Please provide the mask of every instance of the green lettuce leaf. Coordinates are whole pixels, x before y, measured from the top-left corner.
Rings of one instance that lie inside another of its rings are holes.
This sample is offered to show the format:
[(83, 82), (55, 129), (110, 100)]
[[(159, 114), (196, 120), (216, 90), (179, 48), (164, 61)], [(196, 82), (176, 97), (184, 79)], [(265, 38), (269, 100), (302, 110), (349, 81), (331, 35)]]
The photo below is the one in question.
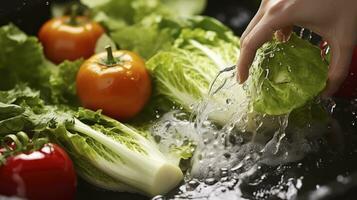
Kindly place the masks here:
[(54, 103), (60, 103), (69, 105), (74, 106), (79, 106), (80, 104), (76, 94), (76, 76), (79, 69), (83, 61), (82, 59), (75, 61), (65, 61), (56, 67), (59, 68), (51, 74), (50, 79), (50, 85), (52, 98), (51, 98)]
[(128, 25), (132, 25), (139, 22), (144, 18), (153, 13), (164, 16), (170, 16), (171, 14), (169, 10), (164, 6), (163, 6), (159, 0), (119, 0), (121, 1), (113, 0), (94, 0), (96, 1), (88, 0), (80, 0), (83, 4), (91, 8), (92, 13), (95, 20), (101, 23), (106, 26), (110, 30), (115, 30), (119, 29)]
[(189, 111), (192, 109), (192, 105), (199, 102), (208, 92), (209, 86), (220, 70), (234, 64), (239, 53), (239, 47), (238, 38), (234, 37), (232, 33), (226, 29), (226, 27), (209, 18), (194, 18), (194, 22), (190, 22), (192, 27), (181, 29), (180, 34), (174, 42), (172, 48), (167, 51), (161, 51), (151, 58), (147, 63), (147, 65), (153, 76), (155, 84), (155, 93), (164, 96), (173, 102)]
[(74, 106), (78, 106), (79, 104), (76, 95), (75, 87), (76, 75), (83, 60), (73, 61), (65, 61), (57, 66), (45, 59), (42, 46), (36, 37), (28, 36), (12, 24), (0, 27), (0, 45), (3, 47), (0, 51), (0, 90), (6, 90), (14, 88), (18, 84), (24, 84), (41, 91), (41, 96), (45, 98), (47, 102), (58, 103), (63, 103)]
[(328, 66), (326, 62), (321, 58), (319, 49), (311, 44), (307, 41), (300, 38), (294, 34), (288, 42), (282, 43), (275, 40), (266, 44), (258, 51), (256, 59), (251, 68), (250, 90), (253, 103), (253, 109), (258, 112), (273, 115), (279, 115), (288, 113), (297, 108), (301, 107), (318, 95), (325, 87), (327, 79)]
[[(145, 18), (139, 23), (130, 26), (122, 27), (122, 28), (111, 32), (111, 36), (113, 40), (120, 48), (134, 51), (147, 59), (148, 59), (160, 51), (169, 50), (177, 38), (180, 37), (182, 38), (174, 45), (180, 48), (184, 48), (187, 44), (185, 44), (186, 38), (190, 38), (199, 42), (202, 40), (201, 42), (208, 43), (218, 42), (214, 38), (219, 38), (225, 42), (231, 42), (232, 44), (239, 45), (239, 43), (237, 39), (229, 29), (221, 23), (214, 19), (209, 17), (196, 16), (183, 19), (181, 18), (169, 17), (165, 17), (154, 14)], [(221, 46), (218, 44), (214, 44), (210, 46)], [(190, 32), (197, 29), (197, 31), (193, 33)], [(222, 48), (220, 50), (227, 50)], [(208, 35), (205, 34), (209, 31)], [(201, 33), (198, 33), (200, 29)], [(226, 49), (229, 51), (232, 49)]]
[(106, 25), (109, 30), (118, 30), (125, 27), (127, 25), (132, 25), (140, 22), (140, 21), (148, 16), (153, 15), (164, 17), (170, 17), (191, 16), (196, 14), (200, 14), (204, 9), (206, 5), (206, 0), (193, 0), (195, 1), (187, 0), (119, 0), (121, 1), (113, 0), (81, 0), (82, 3), (90, 8), (94, 15), (94, 19)]
[(173, 11), (175, 11), (175, 13), (181, 16), (190, 16), (200, 14), (203, 12), (206, 6), (207, 2), (207, 0), (161, 0), (161, 2), (165, 4), (165, 6), (169, 9)]
[(19, 86), (12, 90), (0, 92), (1, 96), (5, 98), (0, 100), (0, 138), (7, 134), (23, 131), (33, 134), (39, 134), (48, 136), (52, 142), (62, 145), (72, 158), (80, 175), (81, 175), (90, 182), (102, 188), (119, 191), (125, 191), (142, 193), (148, 196), (153, 196), (166, 193), (175, 187), (182, 180), (183, 175), (179, 167), (179, 161), (184, 158), (190, 155), (187, 149), (181, 153), (176, 151), (169, 156), (162, 153), (148, 132), (144, 132), (105, 116), (98, 112), (91, 111), (86, 109), (72, 110), (66, 106), (48, 105), (42, 100), (38, 92), (23, 86)]
[(0, 50), (0, 89), (11, 89), (18, 83), (26, 83), (35, 88), (43, 88), (48, 86), (48, 81), (50, 73), (50, 68), (51, 64), (45, 60), (42, 48), (36, 37), (28, 36), (17, 28), (16, 26), (11, 24), (0, 27), (0, 46), (2, 47)]
[(175, 29), (168, 28), (160, 26), (161, 18), (157, 17), (158, 22), (153, 20), (157, 18), (153, 15), (152, 20), (140, 23), (130, 26), (124, 27), (112, 32), (111, 36), (114, 42), (122, 49), (130, 50), (135, 52), (147, 59), (151, 57), (155, 54), (160, 50), (164, 50), (170, 47), (174, 40), (174, 36), (173, 36)]

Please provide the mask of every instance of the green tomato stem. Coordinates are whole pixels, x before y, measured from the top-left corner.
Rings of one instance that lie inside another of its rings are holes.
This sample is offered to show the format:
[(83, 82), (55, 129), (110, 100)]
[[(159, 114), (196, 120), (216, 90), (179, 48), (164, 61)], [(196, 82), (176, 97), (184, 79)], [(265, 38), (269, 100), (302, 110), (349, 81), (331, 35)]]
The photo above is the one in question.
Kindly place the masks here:
[(107, 63), (108, 65), (112, 65), (116, 64), (116, 61), (113, 55), (112, 48), (110, 45), (106, 46), (105, 48), (107, 52)]
[(78, 6), (77, 4), (73, 4), (71, 7), (70, 17), (69, 22), (70, 25), (77, 26), (78, 24), (77, 18), (78, 10)]
[[(41, 149), (43, 146), (49, 142), (48, 138), (35, 138), (31, 141), (26, 133), (22, 131), (21, 131), (16, 134), (10, 134), (5, 136), (2, 141), (2, 145), (5, 149), (5, 151), (1, 154), (0, 155), (0, 166), (5, 164), (7, 158), (17, 154), (18, 153), (24, 152)], [(12, 146), (13, 142), (15, 146)]]

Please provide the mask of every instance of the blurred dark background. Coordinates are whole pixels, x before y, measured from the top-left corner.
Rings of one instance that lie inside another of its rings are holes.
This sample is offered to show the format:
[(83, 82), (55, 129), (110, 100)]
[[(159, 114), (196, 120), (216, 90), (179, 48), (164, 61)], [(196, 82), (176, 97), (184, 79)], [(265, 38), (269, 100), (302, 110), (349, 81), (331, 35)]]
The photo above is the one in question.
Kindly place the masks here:
[[(11, 22), (15, 24), (28, 34), (36, 35), (40, 27), (46, 20), (50, 18), (51, 12), (51, 5), (55, 3), (67, 3), (77, 1), (75, 0), (1, 0), (0, 7), (0, 26)], [(232, 28), (237, 35), (241, 35), (250, 20), (258, 9), (260, 0), (208, 0), (207, 8), (204, 14), (205, 15), (213, 16)]]

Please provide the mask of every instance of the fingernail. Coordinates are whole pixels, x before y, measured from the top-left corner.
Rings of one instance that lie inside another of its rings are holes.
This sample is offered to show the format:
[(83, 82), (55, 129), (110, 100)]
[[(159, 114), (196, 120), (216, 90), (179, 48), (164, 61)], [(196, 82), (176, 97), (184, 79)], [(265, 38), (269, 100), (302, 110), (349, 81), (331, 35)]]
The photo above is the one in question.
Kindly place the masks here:
[(236, 79), (238, 83), (241, 83), (241, 80), (239, 74), (237, 73)]

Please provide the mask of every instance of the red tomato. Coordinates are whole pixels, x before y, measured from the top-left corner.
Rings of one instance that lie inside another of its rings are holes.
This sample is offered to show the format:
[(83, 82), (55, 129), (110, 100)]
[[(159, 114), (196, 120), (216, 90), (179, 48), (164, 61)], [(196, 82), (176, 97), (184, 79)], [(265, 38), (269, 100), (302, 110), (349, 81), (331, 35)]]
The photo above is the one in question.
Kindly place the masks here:
[(93, 56), (85, 62), (81, 66), (76, 78), (77, 94), (84, 107), (94, 110), (102, 109), (104, 114), (120, 120), (126, 120), (132, 118), (141, 111), (149, 99), (151, 92), (151, 83), (149, 75), (146, 69), (144, 60), (138, 55), (133, 52), (127, 51), (117, 51), (112, 53), (111, 49), (106, 53), (101, 53)]
[(104, 33), (104, 29), (97, 23), (88, 19), (88, 18), (82, 16), (78, 16), (75, 18), (76, 24), (70, 23), (71, 17), (67, 16), (63, 17), (55, 18), (48, 21), (41, 27), (38, 37), (42, 44), (44, 48), (44, 52), (47, 58), (56, 64), (60, 63), (65, 60), (75, 60), (81, 58), (88, 58), (94, 54), (96, 43), (100, 36)]
[(5, 165), (0, 166), (0, 193), (1, 195), (22, 197), (31, 200), (70, 200), (75, 198), (76, 186), (77, 182), (73, 165), (67, 154), (57, 145), (49, 143), (45, 145), (40, 149), (26, 153), (21, 153), (6, 159)]
[(336, 97), (349, 98), (356, 98), (357, 96), (357, 47), (356, 47), (353, 54), (352, 59), (350, 66), (350, 70), (348, 75), (346, 79), (338, 91), (335, 95)]

